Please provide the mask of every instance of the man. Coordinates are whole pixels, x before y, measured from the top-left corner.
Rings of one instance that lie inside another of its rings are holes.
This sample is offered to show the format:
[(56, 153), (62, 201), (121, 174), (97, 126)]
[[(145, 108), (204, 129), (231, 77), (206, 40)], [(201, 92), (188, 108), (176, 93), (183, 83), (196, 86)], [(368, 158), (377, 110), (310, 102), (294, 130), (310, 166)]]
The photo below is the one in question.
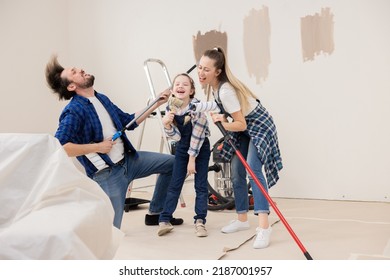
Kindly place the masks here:
[[(49, 86), (60, 100), (70, 100), (60, 116), (58, 129), (55, 135), (63, 146), (67, 154), (71, 157), (76, 157), (84, 167), (87, 175), (99, 184), (111, 200), (115, 213), (113, 224), (120, 229), (128, 186), (134, 179), (141, 178), (155, 174), (159, 174), (152, 199), (149, 208), (149, 213), (145, 217), (145, 225), (158, 225), (159, 214), (163, 209), (169, 183), (171, 179), (174, 159), (172, 155), (142, 151), (136, 151), (125, 134), (113, 141), (112, 136), (136, 118), (136, 114), (129, 114), (124, 112), (111, 102), (108, 97), (95, 91), (93, 87), (95, 77), (78, 68), (65, 68), (60, 65), (56, 56), (52, 56), (46, 67), (46, 79)], [(152, 112), (162, 104), (166, 102), (170, 94), (169, 89), (160, 94), (158, 102), (138, 118), (127, 130), (133, 130)], [(171, 223), (177, 225), (182, 224), (184, 220), (172, 218)]]

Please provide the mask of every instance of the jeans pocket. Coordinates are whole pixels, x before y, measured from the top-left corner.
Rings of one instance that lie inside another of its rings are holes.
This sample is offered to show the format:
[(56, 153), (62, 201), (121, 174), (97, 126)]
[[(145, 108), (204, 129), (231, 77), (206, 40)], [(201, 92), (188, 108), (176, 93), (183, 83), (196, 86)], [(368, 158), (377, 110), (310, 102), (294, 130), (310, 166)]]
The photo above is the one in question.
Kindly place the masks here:
[(112, 171), (112, 168), (110, 167), (108, 167), (94, 174), (93, 179), (95, 181), (99, 183), (99, 182), (107, 180), (107, 179), (110, 175)]

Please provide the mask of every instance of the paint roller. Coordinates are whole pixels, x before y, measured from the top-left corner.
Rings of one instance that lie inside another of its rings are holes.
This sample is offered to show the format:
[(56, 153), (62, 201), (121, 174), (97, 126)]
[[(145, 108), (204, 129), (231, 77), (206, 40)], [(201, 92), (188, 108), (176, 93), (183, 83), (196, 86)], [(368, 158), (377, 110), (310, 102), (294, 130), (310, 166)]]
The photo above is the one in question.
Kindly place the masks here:
[(210, 101), (206, 102), (202, 102), (192, 103), (189, 109), (195, 112), (209, 112), (211, 111), (216, 112), (220, 112), (220, 109), (218, 105), (215, 101)]

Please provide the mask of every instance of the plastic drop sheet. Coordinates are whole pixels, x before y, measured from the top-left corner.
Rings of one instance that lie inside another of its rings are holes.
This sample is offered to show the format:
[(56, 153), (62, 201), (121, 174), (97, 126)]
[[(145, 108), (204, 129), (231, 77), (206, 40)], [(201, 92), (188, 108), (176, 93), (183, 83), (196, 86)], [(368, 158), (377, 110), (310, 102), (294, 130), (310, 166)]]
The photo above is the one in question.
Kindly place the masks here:
[(90, 179), (76, 167), (56, 138), (45, 134), (0, 134), (0, 259), (53, 259), (57, 260), (66, 259), (112, 259), (124, 234), (112, 225), (114, 213), (110, 200), (97, 183)]

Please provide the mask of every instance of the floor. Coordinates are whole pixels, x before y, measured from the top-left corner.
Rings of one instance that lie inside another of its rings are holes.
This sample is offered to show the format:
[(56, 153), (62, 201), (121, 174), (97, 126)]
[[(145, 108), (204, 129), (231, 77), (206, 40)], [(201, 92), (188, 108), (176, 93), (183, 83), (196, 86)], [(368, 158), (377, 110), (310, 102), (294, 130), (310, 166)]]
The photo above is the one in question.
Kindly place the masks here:
[[(206, 225), (209, 235), (204, 238), (197, 237), (194, 233), (193, 220), (194, 196), (191, 186), (185, 185), (183, 195), (186, 207), (178, 206), (174, 216), (184, 218), (184, 225), (176, 226), (171, 233), (163, 236), (157, 236), (157, 226), (144, 226), (144, 218), (148, 208), (147, 203), (125, 212), (121, 228), (125, 235), (115, 257), (118, 260), (247, 260), (305, 260), (308, 254), (315, 260), (390, 260), (390, 203), (293, 199), (273, 198), (287, 225), (280, 221), (280, 217), (271, 210), (270, 219), (273, 229), (270, 246), (265, 249), (253, 249), (252, 244), (256, 226), (256, 219), (255, 215), (249, 215), (252, 229), (230, 234), (224, 234), (220, 232), (220, 228), (236, 217), (234, 210), (214, 211), (209, 211)], [(134, 188), (131, 194), (132, 197), (147, 199), (151, 198), (151, 188)]]

